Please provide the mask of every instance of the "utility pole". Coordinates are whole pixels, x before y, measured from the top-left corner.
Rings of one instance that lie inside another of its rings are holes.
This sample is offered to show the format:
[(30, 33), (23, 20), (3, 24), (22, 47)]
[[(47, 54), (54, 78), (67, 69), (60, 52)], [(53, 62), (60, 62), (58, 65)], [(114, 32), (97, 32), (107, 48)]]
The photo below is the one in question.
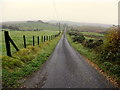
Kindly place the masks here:
[(60, 32), (60, 21), (59, 23), (59, 34)]

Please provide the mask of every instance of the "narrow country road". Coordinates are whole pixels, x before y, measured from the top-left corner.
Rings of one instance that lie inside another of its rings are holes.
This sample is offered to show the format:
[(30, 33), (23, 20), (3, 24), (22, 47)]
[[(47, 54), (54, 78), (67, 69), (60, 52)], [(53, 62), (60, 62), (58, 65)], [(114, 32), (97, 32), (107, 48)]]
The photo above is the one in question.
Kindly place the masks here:
[(64, 34), (59, 42), (56, 47), (53, 53), (49, 59), (42, 68), (31, 77), (24, 83), (24, 87), (31, 88), (37, 87), (39, 88), (43, 87), (41, 88), (113, 88), (114, 86), (108, 81), (107, 81), (105, 77), (104, 77), (96, 70), (90, 65), (87, 62), (82, 56), (71, 47), (66, 38), (66, 34), (64, 32)]

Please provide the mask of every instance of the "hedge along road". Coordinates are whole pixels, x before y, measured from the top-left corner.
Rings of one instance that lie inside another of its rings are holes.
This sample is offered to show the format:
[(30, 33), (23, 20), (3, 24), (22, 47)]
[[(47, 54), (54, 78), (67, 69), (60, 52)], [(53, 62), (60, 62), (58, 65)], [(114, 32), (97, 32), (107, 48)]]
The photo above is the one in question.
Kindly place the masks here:
[(106, 80), (106, 78), (102, 76), (99, 72), (90, 65), (87, 62), (83, 57), (70, 46), (66, 38), (66, 28), (62, 37), (56, 47), (53, 53), (50, 57), (49, 59), (38, 72), (34, 73), (30, 78), (26, 80), (23, 87), (30, 88), (36, 88), (34, 87), (41, 88), (114, 88), (114, 87), (110, 82)]

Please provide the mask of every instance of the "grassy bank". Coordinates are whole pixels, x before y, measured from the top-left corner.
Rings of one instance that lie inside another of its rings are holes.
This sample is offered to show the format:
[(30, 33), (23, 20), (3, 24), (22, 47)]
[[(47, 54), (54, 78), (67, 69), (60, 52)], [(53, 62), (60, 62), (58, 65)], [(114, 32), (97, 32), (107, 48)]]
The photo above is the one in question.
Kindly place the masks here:
[(3, 81), (3, 88), (13, 88), (17, 87), (22, 83), (18, 82), (18, 81), (23, 78), (31, 74), (35, 71), (39, 69), (44, 62), (46, 61), (53, 51), (60, 38), (60, 36), (50, 41), (45, 41), (47, 42), (42, 43), (38, 46), (35, 47), (31, 46), (27, 47), (26, 49), (22, 49), (19, 51), (13, 54), (13, 57), (4, 56), (2, 59), (3, 63), (3, 71), (2, 75)]
[(67, 36), (68, 40), (72, 47), (73, 47), (81, 54), (87, 58), (98, 66), (102, 71), (103, 72), (104, 72), (109, 76), (113, 79), (112, 80), (116, 81), (115, 84), (117, 82), (118, 85), (120, 85), (120, 80), (119, 69), (118, 65), (117, 65), (112, 62), (110, 62), (106, 61), (102, 62), (98, 59), (100, 59), (99, 56), (99, 52), (94, 51), (96, 50), (90, 49), (88, 48), (83, 46), (81, 43), (73, 42), (71, 37), (68, 35)]
[(67, 38), (70, 44), (81, 54), (85, 56), (89, 59), (93, 61), (94, 63), (95, 61), (95, 60), (96, 57), (94, 57), (98, 55), (93, 51), (92, 50), (85, 47), (79, 43), (75, 42), (74, 43), (69, 35), (67, 35)]

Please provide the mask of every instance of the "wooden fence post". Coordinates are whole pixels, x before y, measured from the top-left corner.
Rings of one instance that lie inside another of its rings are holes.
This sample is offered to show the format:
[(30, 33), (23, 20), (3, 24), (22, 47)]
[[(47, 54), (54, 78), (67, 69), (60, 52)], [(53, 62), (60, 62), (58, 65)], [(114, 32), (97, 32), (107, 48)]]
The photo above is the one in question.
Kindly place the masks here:
[(53, 40), (54, 39), (54, 35), (52, 35)]
[(17, 51), (19, 51), (19, 50), (13, 41), (10, 37), (9, 35), (9, 40)]
[(26, 48), (26, 39), (24, 34), (23, 36), (24, 44), (24, 48)]
[(41, 36), (41, 42), (43, 42), (43, 36)]
[(45, 41), (47, 41), (47, 36), (45, 36)]
[(45, 35), (44, 38), (44, 43), (46, 39), (45, 40)]
[(18, 52), (19, 50), (13, 41), (10, 37), (8, 31), (5, 31), (4, 33), (5, 37), (5, 41), (7, 54), (8, 56), (12, 57), (10, 49), (10, 41), (11, 43)]
[(8, 56), (12, 57), (11, 53), (10, 48), (9, 36), (8, 31), (6, 31), (4, 32), (5, 38), (6, 48), (7, 54)]
[(33, 38), (33, 47), (35, 45), (34, 42), (34, 35)]
[(49, 36), (49, 42), (50, 40), (50, 34)]
[(52, 34), (52, 38), (53, 40), (53, 36)]
[(47, 40), (47, 35), (46, 37), (46, 42)]
[(46, 37), (46, 42), (47, 40), (47, 35)]
[(37, 37), (38, 41), (38, 46), (39, 44), (39, 36)]
[(48, 34), (47, 36), (47, 42), (48, 40)]
[(52, 39), (52, 34), (51, 36), (51, 41)]

